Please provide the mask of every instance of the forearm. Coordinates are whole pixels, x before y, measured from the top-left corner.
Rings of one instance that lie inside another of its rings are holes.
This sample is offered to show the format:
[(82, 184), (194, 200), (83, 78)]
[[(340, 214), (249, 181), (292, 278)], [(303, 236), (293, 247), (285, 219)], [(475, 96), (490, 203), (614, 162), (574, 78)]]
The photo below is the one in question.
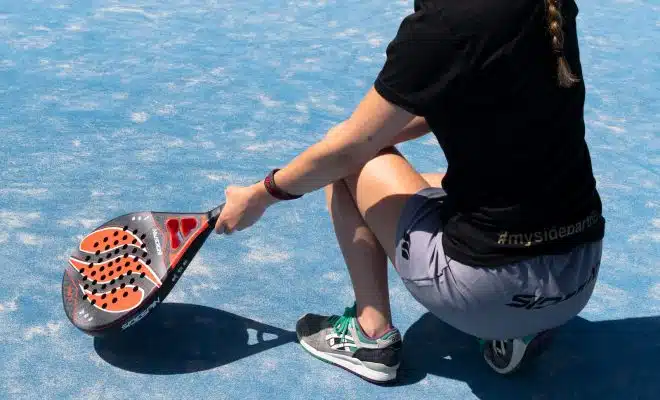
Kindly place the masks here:
[(407, 124), (399, 133), (390, 144), (392, 146), (406, 141), (413, 140), (425, 135), (430, 132), (430, 128), (425, 118), (420, 116), (417, 116)]
[[(332, 128), (321, 141), (313, 145), (294, 159), (276, 174), (276, 181), (277, 185), (292, 194), (308, 193), (324, 187), (352, 173), (369, 160), (375, 147), (365, 143), (352, 143), (346, 138), (346, 134), (343, 130), (345, 122)], [(421, 137), (431, 131), (424, 117), (415, 117), (398, 133), (394, 139), (383, 145), (390, 146)], [(261, 190), (267, 203), (273, 203), (278, 201), (266, 194), (265, 190)]]
[[(307, 149), (279, 171), (275, 176), (275, 183), (280, 189), (293, 195), (309, 193), (322, 188), (355, 172), (381, 150), (391, 145), (396, 137), (405, 131), (400, 137), (420, 136), (427, 123), (386, 101), (372, 87), (350, 118), (329, 130), (327, 135), (320, 141)], [(272, 197), (260, 196), (266, 204), (276, 202)], [(259, 192), (265, 193), (265, 188)]]
[[(360, 149), (364, 154), (366, 149), (360, 147), (360, 143), (355, 143), (347, 138), (348, 133), (344, 131), (345, 121), (331, 128), (322, 140), (309, 147), (276, 173), (275, 182), (279, 188), (291, 194), (302, 194), (309, 193), (322, 188), (333, 182), (351, 174), (367, 161), (369, 156), (359, 156)], [(263, 180), (252, 186), (259, 194), (259, 202), (269, 205), (279, 202), (266, 191)]]
[(346, 137), (347, 133), (343, 131), (344, 124), (339, 124), (331, 129), (323, 139), (310, 147), (295, 158), (285, 167), (278, 171), (275, 178), (276, 185), (289, 193), (296, 194), (310, 193), (353, 173), (371, 157), (369, 145), (365, 143), (353, 142)]

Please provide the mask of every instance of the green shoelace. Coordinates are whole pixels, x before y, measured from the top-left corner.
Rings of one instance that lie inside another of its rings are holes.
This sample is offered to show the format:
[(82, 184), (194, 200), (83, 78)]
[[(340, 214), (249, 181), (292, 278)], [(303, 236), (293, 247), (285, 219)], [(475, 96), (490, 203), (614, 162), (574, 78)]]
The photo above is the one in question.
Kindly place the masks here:
[(333, 328), (336, 334), (340, 335), (343, 341), (345, 336), (348, 331), (349, 326), (352, 319), (356, 318), (356, 304), (353, 304), (353, 306), (345, 308), (343, 315), (339, 316), (336, 315), (329, 318), (329, 323), (333, 325)]

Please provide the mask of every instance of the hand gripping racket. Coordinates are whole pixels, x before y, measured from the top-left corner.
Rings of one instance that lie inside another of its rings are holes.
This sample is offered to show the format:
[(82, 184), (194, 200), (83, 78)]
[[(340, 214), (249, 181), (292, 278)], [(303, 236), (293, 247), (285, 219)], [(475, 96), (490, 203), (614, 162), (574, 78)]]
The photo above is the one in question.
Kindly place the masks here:
[(191, 261), (213, 230), (215, 223), (223, 208), (225, 203), (207, 213), (187, 213), (141, 212), (120, 216), (105, 223), (83, 238), (78, 247), (69, 258), (62, 282), (62, 294), (65, 312), (72, 323), (85, 333), (95, 336), (103, 336), (124, 331), (140, 321), (164, 300), (189, 265)]

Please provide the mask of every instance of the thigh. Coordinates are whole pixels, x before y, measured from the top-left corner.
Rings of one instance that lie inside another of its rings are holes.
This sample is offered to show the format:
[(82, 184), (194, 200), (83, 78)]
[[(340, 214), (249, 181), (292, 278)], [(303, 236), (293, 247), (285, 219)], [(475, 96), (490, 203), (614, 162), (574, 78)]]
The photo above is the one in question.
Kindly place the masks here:
[(421, 175), (426, 182), (432, 187), (442, 188), (442, 180), (446, 174), (442, 173), (422, 173)]
[(381, 151), (378, 155), (368, 162), (356, 173), (344, 179), (363, 218), (382, 246), (389, 258), (394, 263), (397, 227), (401, 213), (408, 200), (415, 194), (421, 190), (429, 187), (429, 184), (395, 148), (389, 148)]
[(522, 337), (561, 326), (581, 312), (591, 298), (600, 268), (602, 244), (598, 242), (580, 246), (566, 254), (541, 256), (497, 268), (476, 268), (451, 260), (438, 275), (425, 281), (405, 281), (406, 286), (414, 297), (441, 320), (466, 333), (484, 339), (508, 339)]

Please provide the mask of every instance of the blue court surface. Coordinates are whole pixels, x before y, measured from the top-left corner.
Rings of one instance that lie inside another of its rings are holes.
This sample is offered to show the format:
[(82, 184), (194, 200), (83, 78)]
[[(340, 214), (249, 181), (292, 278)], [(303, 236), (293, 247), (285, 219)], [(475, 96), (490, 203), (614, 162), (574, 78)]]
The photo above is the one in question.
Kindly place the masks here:
[[(660, 395), (660, 5), (658, 0), (580, 0), (580, 42), (588, 92), (586, 111), (589, 144), (608, 223), (602, 272), (593, 298), (581, 315), (560, 331), (555, 345), (535, 366), (509, 379), (494, 375), (480, 357), (475, 341), (438, 321), (413, 300), (390, 268), (394, 321), (404, 334), (404, 362), (397, 385), (381, 388), (309, 356), (295, 341), (295, 322), (304, 312), (341, 313), (353, 300), (350, 284), (320, 192), (274, 207), (255, 227), (230, 237), (212, 235), (165, 303), (139, 326), (152, 334), (148, 340), (97, 340), (77, 331), (63, 313), (60, 285), (67, 258), (83, 236), (105, 220), (134, 210), (204, 211), (221, 202), (226, 185), (253, 183), (319, 139), (331, 125), (346, 117), (371, 84), (383, 62), (385, 48), (403, 16), (412, 10), (412, 0), (385, 1), (87, 0), (0, 0), (0, 295), (0, 399), (366, 399), (659, 399)], [(442, 171), (447, 164), (435, 141), (424, 138), (400, 147), (419, 171)]]

